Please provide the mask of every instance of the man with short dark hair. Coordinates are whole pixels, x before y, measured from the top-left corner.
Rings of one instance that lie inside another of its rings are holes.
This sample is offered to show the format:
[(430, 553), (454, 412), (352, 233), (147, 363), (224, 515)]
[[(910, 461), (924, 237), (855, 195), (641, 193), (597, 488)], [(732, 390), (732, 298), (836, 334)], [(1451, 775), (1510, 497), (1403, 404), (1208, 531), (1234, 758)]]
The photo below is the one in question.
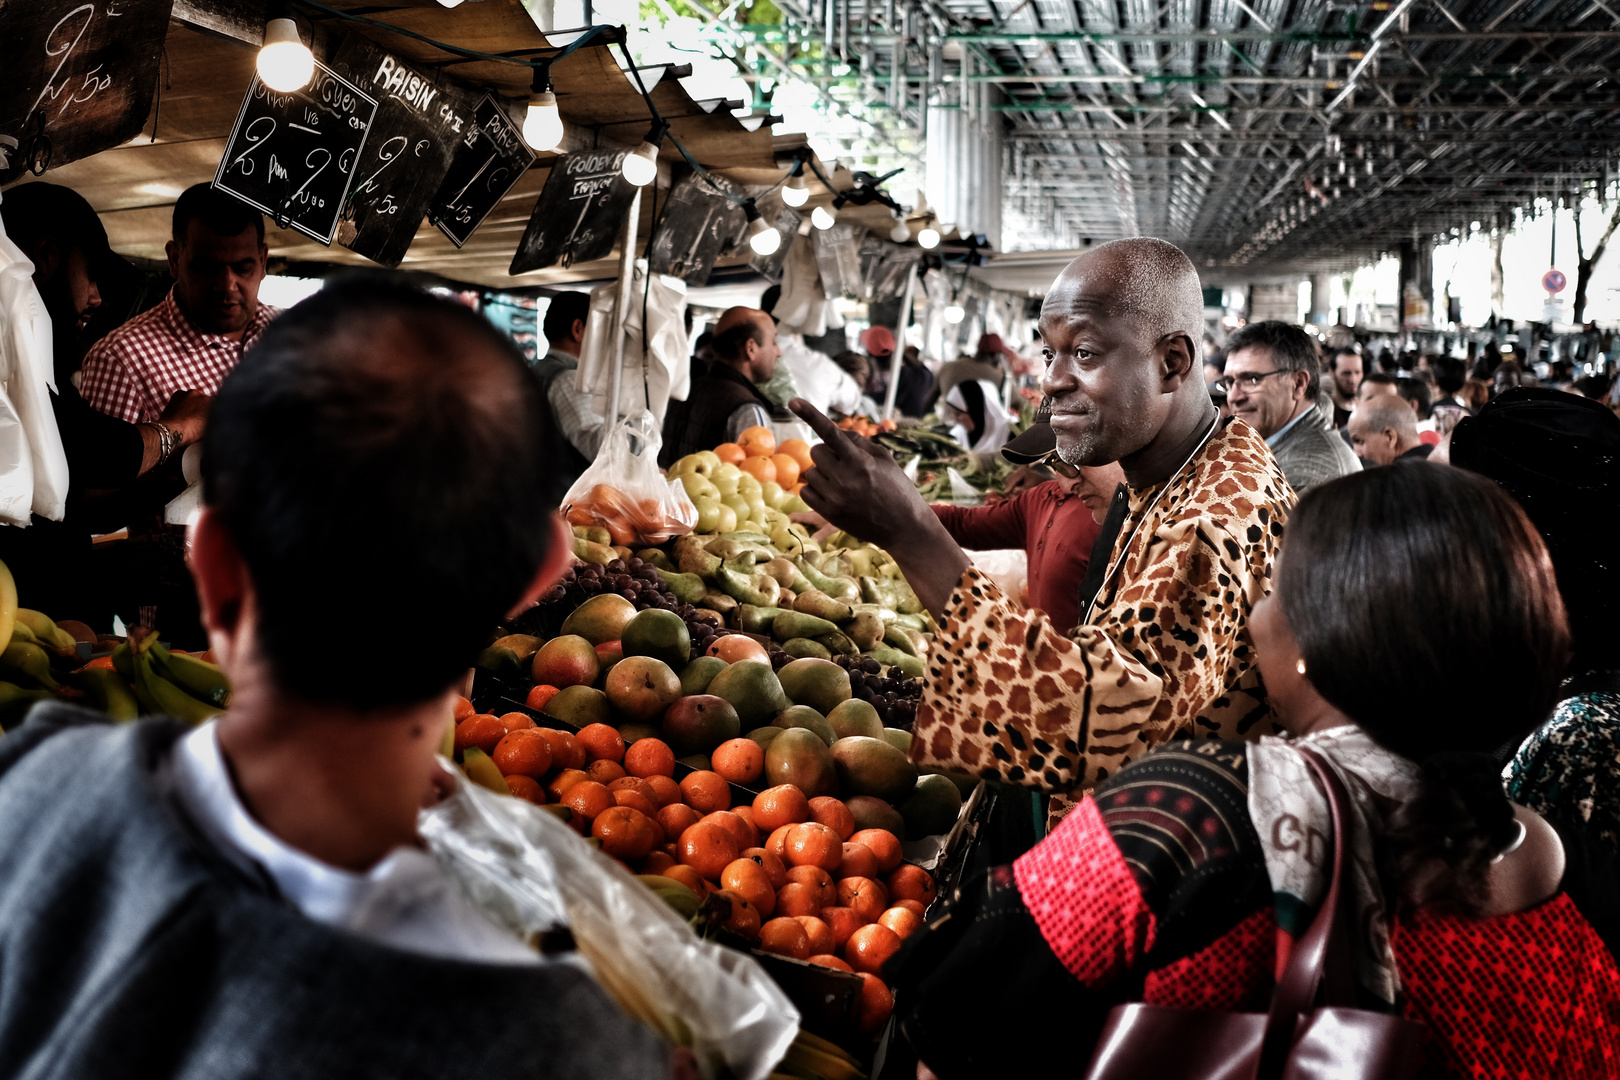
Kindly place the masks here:
[(552, 296), (542, 322), (542, 331), (548, 343), (548, 350), (534, 365), (535, 374), (540, 381), (557, 424), (568, 445), (564, 453), (571, 476), (577, 478), (596, 457), (606, 430), (605, 420), (593, 408), (591, 390), (579, 390), (576, 385), (577, 372), (590, 309), (590, 297), (586, 292), (569, 291)]
[(1334, 406), (1334, 416), (1333, 425), (1335, 429), (1345, 427), (1355, 406), (1356, 394), (1363, 376), (1362, 358), (1358, 349), (1352, 346), (1335, 350), (1332, 354), (1332, 381), (1331, 390)]
[(1357, 407), (1379, 396), (1385, 395), (1398, 396), (1395, 375), (1376, 370), (1365, 375), (1358, 389), (1355, 400)]
[(1220, 382), (1226, 387), (1233, 414), (1251, 424), (1264, 438), (1297, 494), (1318, 483), (1357, 471), (1361, 467), (1350, 447), (1329, 431), (1317, 408), (1319, 392), (1319, 364), (1315, 343), (1301, 327), (1278, 321), (1265, 321), (1246, 325), (1229, 338), (1225, 371)]
[[(278, 321), (220, 389), (204, 457), (205, 507), (192, 528), (190, 558), (212, 647), (234, 690), (227, 712), (194, 728), (158, 716), (126, 725), (59, 703), (40, 706), (0, 746), (0, 967), (16, 992), (0, 997), (0, 1076), (94, 1076), (109, 1080), (171, 1074), (243, 1080), (270, 1072), (296, 1076), (663, 1077), (671, 1054), (651, 1031), (625, 1017), (570, 954), (542, 955), (490, 920), (422, 848), (417, 815), (460, 783), (437, 758), (461, 678), (496, 621), (531, 602), (558, 578), (570, 555), (565, 530), (548, 499), (543, 433), (551, 422), (541, 392), (509, 341), (473, 311), (414, 289), (368, 281), (331, 285)], [(383, 650), (368, 660), (366, 677), (308, 657), (311, 612), (344, 625), (432, 625), (433, 649)], [(40, 792), (70, 790), (74, 799), (43, 800)]]
[(1425, 459), (1432, 452), (1433, 446), (1422, 442), (1411, 408), (1396, 395), (1384, 394), (1375, 397), (1355, 409), (1346, 428), (1353, 449), (1364, 461), (1376, 466), (1387, 465), (1402, 459)]
[(84, 359), (80, 389), (86, 401), (95, 409), (133, 424), (158, 421), (176, 393), (189, 390), (211, 396), (280, 310), (258, 303), (258, 291), (267, 267), (263, 217), (246, 204), (204, 182), (187, 189), (174, 204), (172, 238), (166, 246), (170, 273), (176, 284), (161, 303), (124, 324), (92, 347)]
[(762, 310), (735, 306), (722, 314), (715, 327), (713, 346), (715, 358), (706, 375), (694, 381), (685, 403), (672, 402), (664, 423), (660, 462), (666, 465), (695, 451), (712, 449), (723, 442), (735, 442), (748, 427), (772, 425), (772, 404), (755, 385), (766, 382), (775, 374), (780, 353), (774, 320)]

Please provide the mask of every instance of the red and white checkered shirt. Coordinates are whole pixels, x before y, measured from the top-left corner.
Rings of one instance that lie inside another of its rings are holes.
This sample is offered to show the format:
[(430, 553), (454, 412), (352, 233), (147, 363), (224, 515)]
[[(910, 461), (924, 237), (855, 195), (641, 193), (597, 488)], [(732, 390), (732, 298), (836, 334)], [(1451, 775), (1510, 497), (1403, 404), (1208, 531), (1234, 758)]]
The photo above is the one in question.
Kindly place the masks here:
[(93, 345), (83, 361), (79, 390), (82, 396), (94, 409), (133, 424), (158, 421), (174, 393), (189, 390), (215, 395), (223, 380), (281, 310), (261, 303), (239, 342), (225, 335), (200, 332), (185, 318), (172, 289), (161, 303), (124, 324)]

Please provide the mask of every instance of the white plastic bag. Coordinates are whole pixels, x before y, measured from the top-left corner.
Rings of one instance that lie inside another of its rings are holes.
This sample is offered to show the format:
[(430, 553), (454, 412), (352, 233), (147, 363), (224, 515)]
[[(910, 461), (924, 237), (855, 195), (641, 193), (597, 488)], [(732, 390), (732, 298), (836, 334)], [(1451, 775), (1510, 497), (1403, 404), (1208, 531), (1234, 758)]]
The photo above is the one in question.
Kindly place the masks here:
[(799, 1012), (753, 958), (699, 938), (679, 915), (618, 865), (592, 848), (555, 816), (521, 799), (503, 797), (463, 781), (452, 796), (419, 814), (419, 831), (444, 870), (490, 918), (532, 943), (545, 932), (566, 926), (602, 985), (629, 1015), (648, 1024), (675, 1044), (691, 1047), (706, 1077), (728, 1073), (740, 1080), (762, 1080), (782, 1058), (798, 1031)]
[(680, 482), (668, 480), (656, 464), (661, 444), (661, 430), (653, 414), (642, 409), (620, 420), (608, 430), (595, 460), (575, 482), (563, 499), (563, 510), (570, 525), (606, 528), (614, 545), (633, 546), (655, 545), (676, 536), (690, 533), (697, 523), (697, 511)]

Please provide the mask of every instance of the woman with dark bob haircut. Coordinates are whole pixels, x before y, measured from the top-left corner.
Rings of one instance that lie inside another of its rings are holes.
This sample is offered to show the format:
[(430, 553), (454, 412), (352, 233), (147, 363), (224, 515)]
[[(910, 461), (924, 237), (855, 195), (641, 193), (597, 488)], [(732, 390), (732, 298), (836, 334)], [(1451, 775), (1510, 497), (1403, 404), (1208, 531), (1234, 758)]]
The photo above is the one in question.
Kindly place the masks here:
[[(1346, 896), (1356, 914), (1355, 970), (1362, 1007), (1396, 1012), (1425, 1026), (1423, 1077), (1612, 1077), (1620, 1074), (1620, 974), (1601, 928), (1613, 927), (1620, 899), (1580, 833), (1566, 835), (1502, 795), (1499, 758), (1549, 713), (1570, 647), (1565, 612), (1544, 543), (1515, 502), (1484, 478), (1442, 466), (1414, 463), (1349, 475), (1308, 492), (1289, 520), (1270, 597), (1255, 606), (1249, 621), (1260, 670), (1284, 736), (1245, 743), (1197, 738), (1165, 744), (1106, 780), (1034, 849), (965, 888), (951, 918), (910, 940), (889, 971), (916, 1004), (900, 1006), (901, 1028), (926, 1066), (941, 1077), (1039, 1074), (1064, 1061), (1079, 1075), (1110, 1006), (1131, 1000), (1189, 1009), (1262, 1012), (1270, 1005), (1275, 975), (1324, 896), (1332, 815), (1298, 748), (1309, 747), (1332, 767), (1349, 791)], [(995, 987), (982, 996), (960, 992), (973, 984)]]

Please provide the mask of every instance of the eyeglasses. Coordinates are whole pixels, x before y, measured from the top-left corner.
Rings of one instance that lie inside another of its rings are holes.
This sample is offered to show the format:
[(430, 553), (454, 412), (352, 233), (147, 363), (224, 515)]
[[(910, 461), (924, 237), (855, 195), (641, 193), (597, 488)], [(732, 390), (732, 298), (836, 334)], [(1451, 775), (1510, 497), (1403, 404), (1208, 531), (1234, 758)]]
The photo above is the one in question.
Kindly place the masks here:
[(1079, 468), (1063, 461), (1058, 455), (1058, 451), (1054, 449), (1031, 464), (1043, 467), (1065, 479), (1072, 480), (1079, 478), (1081, 474)]
[(1243, 373), (1236, 375), (1225, 375), (1214, 381), (1213, 385), (1228, 393), (1236, 386), (1240, 387), (1246, 392), (1252, 392), (1256, 390), (1264, 379), (1277, 374), (1291, 374), (1290, 369), (1275, 369), (1269, 372), (1259, 373)]

